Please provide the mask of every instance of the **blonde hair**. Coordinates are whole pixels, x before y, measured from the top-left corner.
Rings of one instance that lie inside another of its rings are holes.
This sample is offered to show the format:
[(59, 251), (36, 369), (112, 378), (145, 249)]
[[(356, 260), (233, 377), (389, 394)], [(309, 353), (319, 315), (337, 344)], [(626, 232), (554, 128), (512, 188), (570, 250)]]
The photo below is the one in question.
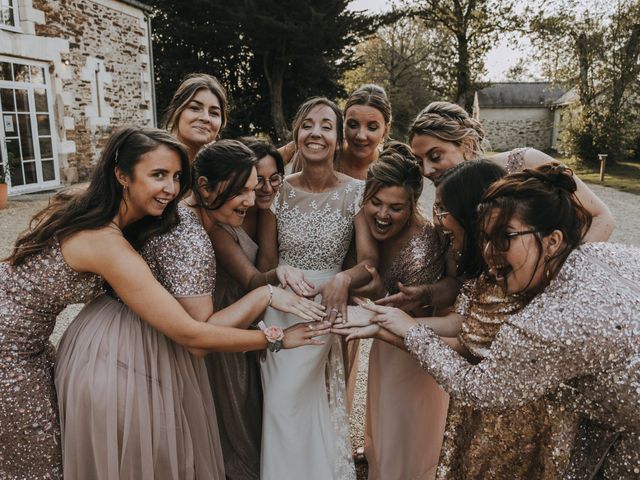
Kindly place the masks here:
[(445, 141), (454, 143), (459, 146), (468, 146), (474, 159), (480, 157), (484, 154), (483, 144), (485, 137), (485, 132), (481, 123), (471, 117), (463, 108), (456, 104), (448, 102), (439, 101), (431, 103), (419, 113), (409, 129), (409, 143), (418, 135), (429, 135)]

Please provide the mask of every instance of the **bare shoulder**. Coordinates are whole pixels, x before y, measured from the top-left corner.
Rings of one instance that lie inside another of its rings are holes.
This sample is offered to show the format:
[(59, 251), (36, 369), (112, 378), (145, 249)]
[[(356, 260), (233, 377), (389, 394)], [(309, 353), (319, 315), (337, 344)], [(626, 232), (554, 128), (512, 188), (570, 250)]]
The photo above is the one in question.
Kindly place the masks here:
[(98, 229), (84, 230), (73, 234), (61, 242), (61, 249), (66, 261), (74, 270), (81, 271), (91, 271), (95, 273), (101, 273), (97, 270), (101, 264), (110, 262), (115, 258), (121, 258), (129, 256), (138, 256), (136, 251), (117, 228), (107, 226)]
[(535, 167), (551, 162), (555, 161), (555, 159), (543, 152), (539, 150), (532, 148), (526, 148), (523, 152), (525, 167)]

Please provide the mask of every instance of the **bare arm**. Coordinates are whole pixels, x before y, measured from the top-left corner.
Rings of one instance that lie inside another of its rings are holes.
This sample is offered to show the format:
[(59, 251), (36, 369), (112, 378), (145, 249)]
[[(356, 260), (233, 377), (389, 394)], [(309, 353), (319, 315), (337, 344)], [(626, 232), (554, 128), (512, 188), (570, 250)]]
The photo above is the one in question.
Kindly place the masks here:
[(278, 151), (282, 157), (285, 165), (286, 165), (290, 162), (293, 157), (295, 153), (295, 143), (292, 141), (277, 149)]
[[(577, 185), (577, 190), (576, 195), (582, 204), (593, 217), (592, 223), (584, 239), (585, 242), (603, 242), (608, 240), (615, 228), (615, 221), (611, 212), (607, 206), (578, 176), (574, 175), (574, 179)], [(526, 168), (534, 168), (547, 163), (554, 161), (553, 158), (535, 149), (527, 149), (524, 155)]]
[(258, 213), (258, 242), (259, 248), (256, 266), (259, 271), (264, 272), (274, 269), (278, 266), (278, 254), (277, 227), (276, 218), (273, 212), (269, 210), (260, 210)]

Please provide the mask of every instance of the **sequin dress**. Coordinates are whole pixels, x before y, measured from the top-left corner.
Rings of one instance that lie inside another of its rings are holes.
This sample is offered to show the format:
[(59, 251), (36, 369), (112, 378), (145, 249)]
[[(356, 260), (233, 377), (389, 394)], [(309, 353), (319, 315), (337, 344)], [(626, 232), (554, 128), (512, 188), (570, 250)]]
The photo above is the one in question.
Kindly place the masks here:
[(70, 268), (63, 258), (59, 243), (55, 240), (53, 244), (41, 252), (28, 257), (21, 265), (14, 267), (6, 263), (0, 263), (0, 478), (24, 478), (57, 479), (62, 477), (59, 423), (53, 377), (54, 348), (49, 341), (58, 314), (69, 304), (86, 302), (102, 291), (102, 281), (99, 276), (89, 273), (79, 273)]
[[(225, 467), (225, 474), (229, 480), (256, 480), (260, 478), (260, 449), (262, 429), (262, 392), (260, 374), (256, 352), (213, 352), (205, 358), (215, 404)], [(225, 308), (244, 296), (248, 292), (227, 272), (218, 266), (216, 274), (215, 305), (216, 311)], [(236, 241), (251, 263), (255, 263), (259, 247), (242, 228), (220, 224)]]
[[(374, 340), (370, 351), (366, 410), (365, 453), (369, 467), (369, 480), (397, 480), (433, 478), (433, 472), (438, 462), (447, 411), (448, 396), (436, 383), (432, 377), (424, 372), (408, 353), (379, 340)], [(397, 282), (407, 285), (433, 284), (443, 276), (445, 257), (440, 240), (431, 222), (427, 221), (424, 225), (397, 254), (389, 269), (382, 274), (387, 291), (392, 294), (397, 292)]]
[[(267, 355), (261, 366), (264, 397), (261, 478), (265, 480), (332, 480), (355, 479), (349, 436), (349, 425), (344, 390), (344, 372), (340, 342), (336, 336), (318, 337), (326, 342), (321, 346), (306, 346)], [(285, 180), (271, 207), (277, 220), (280, 263), (302, 269), (306, 278), (318, 287), (339, 272), (354, 231), (353, 218), (359, 210), (365, 183), (338, 173), (341, 182), (334, 190), (318, 193), (306, 192), (295, 188)], [(270, 309), (266, 312), (264, 320), (267, 325), (277, 325), (285, 328), (301, 321), (298, 317)]]
[[(509, 480), (515, 478), (538, 479), (560, 479), (567, 464), (577, 423), (577, 415), (567, 412), (548, 398), (544, 397), (514, 410), (496, 412), (475, 409), (456, 399), (451, 400), (447, 417), (447, 425), (437, 475), (437, 479), (500, 479)], [(525, 301), (517, 296), (507, 296), (483, 275), (464, 284), (453, 309), (464, 318), (458, 340), (476, 359), (481, 360), (488, 356), (494, 339), (503, 323), (525, 305)]]
[[(214, 405), (204, 360), (191, 355), (186, 348), (175, 343), (143, 320), (119, 300), (109, 295), (102, 295), (86, 305), (66, 331), (59, 346), (55, 373), (62, 429), (65, 480), (138, 479), (174, 480), (205, 479), (225, 480)], [(208, 296), (213, 293), (215, 273), (215, 258), (209, 238), (194, 212), (181, 204), (178, 209), (180, 221), (175, 228), (148, 241), (141, 251), (155, 277), (176, 298)]]
[(442, 343), (429, 327), (419, 325), (410, 329), (405, 340), (407, 348), (453, 397), (462, 400), (479, 409), (503, 409), (520, 407), (552, 393), (563, 408), (584, 416), (615, 435), (615, 440), (593, 472), (570, 478), (636, 479), (640, 474), (640, 317), (640, 248), (608, 243), (590, 243), (582, 246), (572, 252), (556, 276), (547, 287), (522, 309), (509, 317), (503, 324), (485, 358), (478, 365), (472, 365)]

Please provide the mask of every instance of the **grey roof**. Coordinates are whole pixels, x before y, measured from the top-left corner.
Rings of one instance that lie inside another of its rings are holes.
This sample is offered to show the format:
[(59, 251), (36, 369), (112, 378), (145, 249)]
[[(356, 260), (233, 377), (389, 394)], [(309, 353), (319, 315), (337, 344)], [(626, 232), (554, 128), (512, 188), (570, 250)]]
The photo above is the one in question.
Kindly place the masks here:
[(489, 86), (477, 92), (478, 97), (478, 101), (480, 108), (531, 108), (549, 106), (566, 92), (563, 87), (547, 82), (502, 82), (500, 83), (494, 83)]
[(153, 12), (153, 7), (136, 0), (117, 0), (122, 3), (127, 4), (134, 7), (144, 11), (147, 13), (149, 13)]

